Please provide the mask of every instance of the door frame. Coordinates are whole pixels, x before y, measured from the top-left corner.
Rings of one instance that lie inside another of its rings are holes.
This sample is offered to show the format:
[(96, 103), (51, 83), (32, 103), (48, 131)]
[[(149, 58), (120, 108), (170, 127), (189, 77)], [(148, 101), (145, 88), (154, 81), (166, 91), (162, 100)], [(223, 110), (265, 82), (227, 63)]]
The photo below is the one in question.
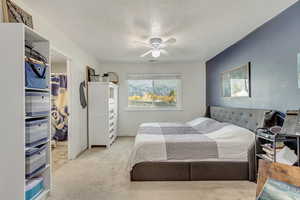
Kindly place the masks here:
[(72, 101), (70, 97), (71, 97), (72, 86), (71, 83), (72, 76), (71, 75), (71, 69), (70, 71), (72, 59), (64, 53), (53, 46), (50, 47), (50, 52), (53, 51), (54, 51), (60, 54), (66, 58), (66, 66), (67, 84), (67, 88), (68, 94), (67, 92), (68, 104), (68, 114), (69, 112), (68, 121), (68, 139), (67, 143), (68, 153), (68, 160), (71, 160), (77, 158), (73, 156), (74, 154), (72, 151), (72, 147), (74, 143), (72, 135), (72, 119), (71, 121), (72, 113)]
[[(89, 74), (90, 75), (89, 71), (92, 70), (93, 70), (95, 74), (96, 70), (93, 68), (89, 66), (86, 66), (86, 78), (85, 82), (86, 88), (86, 94), (87, 102), (88, 102), (89, 91), (88, 90), (88, 83), (90, 80)], [(87, 103), (87, 147), (89, 147), (89, 104)]]

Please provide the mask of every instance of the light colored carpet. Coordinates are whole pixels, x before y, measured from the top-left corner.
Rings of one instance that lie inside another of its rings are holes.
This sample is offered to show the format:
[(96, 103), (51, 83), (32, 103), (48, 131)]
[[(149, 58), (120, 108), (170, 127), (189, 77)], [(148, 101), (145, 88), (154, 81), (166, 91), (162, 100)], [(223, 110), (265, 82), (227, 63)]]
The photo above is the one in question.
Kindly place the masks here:
[(220, 182), (216, 181), (202, 182), (130, 182), (129, 173), (126, 169), (127, 161), (134, 139), (129, 137), (120, 137), (113, 145), (110, 149), (100, 148), (95, 148), (86, 152), (74, 161), (70, 161), (57, 170), (54, 175), (53, 191), (50, 200), (149, 200), (180, 200), (184, 199), (191, 200), (255, 200), (255, 189), (256, 185), (247, 181), (224, 181)]
[(65, 164), (67, 163), (68, 159), (68, 142), (66, 141), (57, 141), (55, 147), (52, 147), (52, 172), (54, 173)]

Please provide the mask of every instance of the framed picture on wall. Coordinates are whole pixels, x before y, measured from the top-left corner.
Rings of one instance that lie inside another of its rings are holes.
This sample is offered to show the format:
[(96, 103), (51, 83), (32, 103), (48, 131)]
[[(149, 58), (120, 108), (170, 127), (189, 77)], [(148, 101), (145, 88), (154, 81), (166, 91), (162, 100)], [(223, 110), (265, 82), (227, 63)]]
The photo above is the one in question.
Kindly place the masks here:
[(33, 20), (32, 15), (31, 15), (22, 9), (17, 5), (13, 2), (9, 0), (2, 0), (2, 6), (3, 12), (4, 22), (9, 23), (22, 23), (33, 29)]
[(251, 64), (250, 62), (242, 66), (237, 67), (221, 73), (221, 93), (222, 97), (231, 97), (229, 98), (238, 97), (251, 97), (251, 87), (250, 72)]

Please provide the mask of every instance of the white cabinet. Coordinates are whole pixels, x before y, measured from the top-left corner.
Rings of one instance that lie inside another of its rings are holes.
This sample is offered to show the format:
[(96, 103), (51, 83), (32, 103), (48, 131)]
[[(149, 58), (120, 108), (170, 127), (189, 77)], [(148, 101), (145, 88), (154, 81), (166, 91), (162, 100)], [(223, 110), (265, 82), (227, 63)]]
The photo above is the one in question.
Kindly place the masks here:
[[(38, 177), (43, 179), (44, 190), (37, 196), (37, 199), (45, 199), (49, 194), (51, 187), (51, 175), (50, 162), (51, 162), (50, 131), (46, 129), (44, 133), (47, 137), (40, 143), (36, 143), (28, 147), (26, 136), (26, 130), (25, 123), (29, 121), (35, 121), (40, 118), (47, 119), (48, 127), (50, 126), (50, 100), (45, 107), (46, 113), (37, 117), (38, 115), (26, 116), (25, 113), (29, 106), (25, 103), (26, 93), (43, 93), (49, 97), (50, 89), (42, 89), (25, 87), (25, 41), (31, 43), (36, 51), (37, 51), (49, 61), (50, 44), (48, 40), (33, 30), (21, 24), (8, 24), (0, 23), (0, 30), (1, 35), (0, 40), (0, 64), (1, 68), (0, 81), (0, 89), (1, 93), (0, 108), (1, 112), (0, 119), (1, 132), (0, 147), (0, 155), (1, 159), (0, 170), (0, 199), (15, 200), (25, 200), (25, 192), (26, 184), (33, 178)], [(26, 174), (29, 169), (28, 164), (26, 161), (25, 154), (31, 148), (36, 147), (42, 143), (45, 149), (43, 150), (44, 158), (46, 162), (43, 166), (26, 178)], [(46, 75), (48, 84), (49, 85), (50, 64), (48, 64)]]
[(113, 143), (117, 136), (118, 125), (118, 86), (112, 83), (94, 82), (88, 82), (88, 106), (89, 114), (88, 112), (89, 130), (88, 128), (89, 134), (89, 147), (96, 146), (104, 146), (109, 147)]

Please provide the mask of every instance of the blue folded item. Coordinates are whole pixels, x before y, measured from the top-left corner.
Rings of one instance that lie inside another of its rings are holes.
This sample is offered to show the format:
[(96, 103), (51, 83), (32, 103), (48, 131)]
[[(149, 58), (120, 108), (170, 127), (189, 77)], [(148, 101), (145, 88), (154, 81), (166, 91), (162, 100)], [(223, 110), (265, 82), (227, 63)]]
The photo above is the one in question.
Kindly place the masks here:
[(41, 194), (41, 193), (44, 189), (43, 178), (41, 177), (42, 178), (37, 178), (29, 180), (26, 185), (25, 200), (32, 200), (36, 198), (37, 196)]
[(29, 88), (32, 88), (45, 89), (49, 87), (47, 81), (47, 65), (38, 64), (27, 61), (25, 63), (25, 86)]

